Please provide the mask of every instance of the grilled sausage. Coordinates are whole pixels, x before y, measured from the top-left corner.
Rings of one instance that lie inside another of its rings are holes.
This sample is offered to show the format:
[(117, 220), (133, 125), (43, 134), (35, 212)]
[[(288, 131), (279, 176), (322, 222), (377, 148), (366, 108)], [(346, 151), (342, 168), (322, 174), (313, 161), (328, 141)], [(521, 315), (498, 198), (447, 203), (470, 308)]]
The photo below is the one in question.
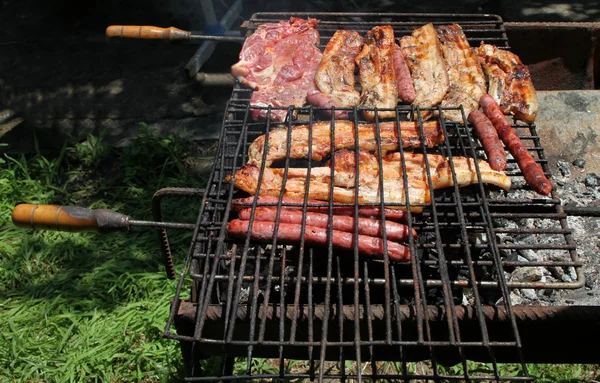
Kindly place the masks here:
[[(367, 218), (382, 219), (381, 208), (376, 206), (358, 206), (358, 216)], [(406, 215), (405, 211), (396, 209), (384, 208), (385, 220), (392, 220), (398, 222), (406, 222)], [(324, 205), (322, 206), (307, 206), (307, 211), (312, 212), (329, 213), (329, 206), (328, 202), (308, 199), (308, 204), (317, 205)], [(232, 207), (233, 211), (239, 211), (247, 207), (254, 202), (254, 197), (248, 197), (233, 200)], [(354, 214), (354, 206), (333, 206), (333, 214), (338, 215), (348, 215), (350, 216)], [(278, 197), (270, 196), (260, 196), (257, 203), (257, 207), (262, 205), (273, 206), (277, 204), (279, 200)], [(287, 197), (283, 197), (282, 204), (294, 204), (303, 205), (304, 201), (302, 198)], [(302, 210), (302, 206), (284, 206), (284, 208), (292, 210)]]
[(398, 96), (404, 103), (412, 104), (416, 96), (416, 94), (412, 78), (408, 67), (405, 60), (401, 49), (399, 46), (395, 45), (394, 55), (393, 58), (397, 84), (398, 92)]
[(544, 174), (541, 168), (529, 153), (526, 147), (507, 121), (498, 104), (490, 94), (484, 94), (480, 100), (480, 104), (484, 112), (492, 122), (501, 140), (506, 146), (515, 159), (528, 185), (532, 187), (538, 194), (547, 195), (553, 190), (551, 184)]
[[(383, 258), (385, 242), (379, 238), (363, 235), (358, 235), (357, 243), (359, 252), (362, 254)], [(301, 224), (280, 223), (276, 234), (278, 242), (285, 244), (296, 244), (300, 243), (302, 237), (301, 232), (302, 228)], [(270, 242), (273, 238), (275, 234), (275, 222), (254, 221), (252, 225), (252, 232), (250, 236), (252, 239), (263, 242)], [(328, 229), (310, 226), (306, 226), (305, 231), (304, 240), (307, 245), (327, 246), (329, 242)], [(334, 248), (346, 250), (353, 250), (356, 237), (354, 234), (335, 230), (333, 230), (330, 240)], [(411, 258), (409, 248), (396, 242), (386, 241), (389, 259), (395, 261), (407, 261)], [(238, 219), (234, 219), (228, 225), (228, 232), (232, 237), (239, 238), (244, 238), (249, 234), (250, 222)]]
[[(310, 226), (324, 228), (328, 228), (329, 218), (328, 214), (312, 212), (307, 212), (305, 216), (301, 210), (280, 209), (279, 222), (297, 224), (302, 224), (305, 219), (306, 226)], [(358, 232), (359, 234), (383, 238), (383, 226), (382, 221), (369, 218), (358, 218)], [(387, 236), (387, 240), (402, 242), (409, 238), (409, 230), (408, 226), (394, 222), (386, 221), (385, 226)], [(332, 229), (352, 233), (354, 233), (355, 225), (354, 217), (345, 215), (333, 215)], [(254, 218), (256, 221), (275, 222), (277, 218), (277, 207), (256, 207)], [(239, 218), (243, 220), (249, 220), (251, 215), (251, 208), (247, 208), (239, 211)], [(413, 237), (417, 236), (416, 232), (413, 228)]]
[[(336, 106), (330, 97), (315, 89), (308, 92), (307, 97), (308, 103), (314, 106), (321, 108), (330, 108)], [(334, 115), (334, 119), (348, 119), (348, 111), (344, 110), (335, 110)], [(321, 113), (325, 116), (329, 118), (331, 117), (331, 110), (322, 110)]]
[(468, 122), (472, 124), (482, 144), (486, 154), (491, 168), (497, 171), (504, 171), (506, 167), (507, 161), (503, 145), (498, 136), (498, 134), (492, 123), (484, 113), (478, 110), (473, 110), (468, 117)]

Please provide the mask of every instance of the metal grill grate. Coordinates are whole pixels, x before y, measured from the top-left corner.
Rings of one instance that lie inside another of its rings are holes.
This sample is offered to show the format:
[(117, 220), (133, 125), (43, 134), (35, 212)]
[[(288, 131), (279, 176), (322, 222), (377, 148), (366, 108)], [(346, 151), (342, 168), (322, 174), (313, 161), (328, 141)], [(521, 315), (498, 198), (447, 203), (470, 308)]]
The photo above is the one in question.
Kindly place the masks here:
[[(515, 161), (509, 161), (507, 172), (514, 184), (509, 194), (481, 183), (480, 167), (476, 167), (479, 184), (464, 188), (453, 187), (436, 191), (422, 213), (411, 213), (408, 201), (408, 227), (417, 231), (418, 238), (409, 233), (410, 263), (389, 262), (387, 251), (382, 260), (361, 256), (356, 246), (350, 253), (334, 250), (330, 239), (327, 248), (281, 245), (274, 238), (269, 245), (229, 239), (226, 232), (227, 223), (237, 214), (231, 210), (232, 199), (247, 196), (226, 179), (247, 162), (247, 147), (258, 137), (277, 127), (291, 128), (296, 125), (316, 123), (315, 108), (288, 108), (288, 116), (297, 111), (298, 120), (281, 123), (250, 120), (250, 91), (236, 87), (226, 110), (217, 157), (210, 178), (186, 265), (192, 281), (191, 297), (186, 301), (181, 294), (188, 279), (188, 272), (182, 272), (165, 335), (180, 340), (190, 360), (186, 360), (192, 373), (202, 375), (188, 380), (257, 379), (360, 379), (506, 380), (505, 371), (510, 371), (510, 380), (529, 380), (518, 329), (519, 309), (510, 305), (510, 290), (516, 288), (550, 289), (582, 287), (583, 277), (566, 218), (558, 198), (539, 198), (525, 185)], [(318, 28), (325, 44), (334, 31), (342, 27), (356, 29), (363, 33), (375, 25), (392, 24), (398, 37), (427, 22), (461, 24), (472, 45), (482, 40), (508, 47), (501, 19), (492, 16), (367, 14), (293, 14), (299, 17), (311, 16), (321, 20)], [(455, 178), (454, 157), (486, 158), (479, 142), (472, 137), (470, 125), (444, 121), (444, 112), (458, 109), (467, 121), (462, 108), (431, 108), (438, 114), (446, 142), (436, 147), (414, 149), (425, 154), (441, 154), (448, 158)], [(577, 281), (520, 281), (510, 280), (510, 272), (536, 266), (575, 268)], [(548, 167), (534, 126), (515, 125), (516, 131), (549, 177)], [(421, 136), (424, 132), (419, 109), (399, 106), (396, 110), (398, 127), (402, 119), (418, 120)], [(290, 14), (256, 14), (249, 23), (249, 33), (261, 23), (289, 18)], [(310, 162), (298, 163), (288, 158), (272, 167), (284, 167), (284, 185), (290, 168), (299, 166), (312, 170), (317, 164)], [(198, 371), (198, 358), (221, 356), (221, 363), (211, 371)], [(516, 254), (525, 254), (551, 252), (553, 261), (519, 261)], [(410, 201), (404, 151), (401, 147), (405, 200)], [(256, 368), (255, 358), (274, 358), (266, 371)], [(410, 362), (428, 359), (425, 371), (413, 371)], [(491, 367), (483, 372), (471, 360), (490, 362)], [(512, 368), (500, 370), (497, 362), (514, 362)], [(432, 186), (431, 170), (426, 161), (427, 183)], [(381, 144), (378, 140), (377, 160), (382, 168)], [(356, 125), (360, 115), (356, 109), (350, 111)], [(233, 375), (234, 357), (241, 357)], [(349, 204), (353, 209), (358, 218), (358, 204)], [(288, 132), (287, 150), (289, 154), (291, 136)], [(380, 206), (387, 205), (382, 192)], [(278, 214), (285, 204), (277, 203)], [(307, 198), (301, 206), (305, 214)], [(292, 364), (287, 359), (304, 360)], [(381, 361), (397, 361), (382, 366)], [(175, 322), (177, 335), (171, 330)], [(346, 361), (357, 361), (348, 367)], [(442, 367), (458, 364), (457, 368)]]

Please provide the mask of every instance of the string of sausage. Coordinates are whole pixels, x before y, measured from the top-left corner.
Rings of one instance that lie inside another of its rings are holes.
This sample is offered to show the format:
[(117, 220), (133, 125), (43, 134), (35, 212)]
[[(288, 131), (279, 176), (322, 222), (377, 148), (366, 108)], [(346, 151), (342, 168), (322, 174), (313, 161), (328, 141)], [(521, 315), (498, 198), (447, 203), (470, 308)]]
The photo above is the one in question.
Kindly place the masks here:
[(551, 184), (544, 174), (541, 168), (529, 153), (526, 147), (507, 121), (498, 104), (491, 95), (485, 94), (480, 99), (480, 104), (485, 114), (492, 122), (500, 138), (515, 159), (528, 185), (539, 194), (548, 195), (552, 190)]
[(485, 113), (478, 110), (473, 110), (468, 117), (468, 122), (472, 124), (482, 144), (488, 158), (488, 162), (493, 170), (500, 171), (504, 171), (506, 167), (507, 163), (506, 155), (502, 143), (494, 126), (485, 114)]
[[(376, 206), (358, 206), (358, 216), (368, 218), (383, 219), (382, 211), (380, 207)], [(304, 198), (282, 197), (282, 208), (293, 210), (303, 210)], [(398, 209), (384, 208), (383, 212), (386, 220), (392, 220), (398, 222), (402, 222), (406, 221), (406, 212)], [(329, 203), (324, 201), (314, 200), (309, 199), (307, 204), (320, 206), (307, 206), (306, 211), (311, 212), (329, 213)], [(232, 200), (232, 210), (239, 211), (245, 208), (251, 207), (255, 197), (248, 197)], [(276, 207), (279, 201), (279, 197), (269, 196), (258, 196), (257, 206), (265, 206)], [(334, 206), (332, 208), (334, 215), (343, 215), (354, 216), (354, 206)]]
[[(383, 258), (385, 247), (387, 247), (387, 253), (390, 260), (395, 261), (408, 261), (410, 258), (410, 251), (407, 246), (391, 241), (384, 241), (380, 238), (363, 235), (356, 235), (352, 233), (344, 232), (336, 230), (332, 230), (331, 240), (329, 239), (328, 230), (322, 228), (311, 226), (305, 226), (304, 239), (307, 245), (327, 246), (330, 241), (334, 248), (345, 250), (353, 250), (356, 243), (361, 254), (369, 255), (379, 258)], [(275, 222), (254, 221), (251, 227), (249, 221), (234, 219), (229, 223), (227, 228), (229, 235), (238, 238), (244, 238), (250, 233), (252, 239), (263, 242), (271, 242), (275, 236), (280, 244), (298, 244), (302, 238), (302, 224), (279, 223), (278, 230), (275, 230)]]

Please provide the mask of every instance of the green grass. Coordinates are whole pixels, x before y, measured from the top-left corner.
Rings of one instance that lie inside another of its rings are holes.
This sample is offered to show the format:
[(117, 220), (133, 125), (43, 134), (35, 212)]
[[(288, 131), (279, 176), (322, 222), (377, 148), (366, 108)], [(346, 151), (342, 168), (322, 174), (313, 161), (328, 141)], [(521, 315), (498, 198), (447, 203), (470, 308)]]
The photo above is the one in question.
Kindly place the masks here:
[[(25, 230), (13, 227), (10, 217), (12, 208), (19, 202), (59, 204), (111, 209), (130, 215), (136, 219), (151, 219), (150, 202), (154, 192), (163, 186), (202, 187), (205, 181), (186, 172), (183, 162), (187, 155), (193, 155), (194, 146), (175, 137), (155, 137), (143, 127), (130, 147), (122, 149), (108, 149), (97, 138), (89, 137), (87, 143), (67, 146), (54, 157), (4, 157), (0, 166), (0, 308), (0, 381), (78, 382), (83, 381), (118, 382), (143, 381), (147, 382), (176, 380), (182, 369), (181, 354), (176, 342), (161, 338), (168, 315), (169, 303), (175, 292), (175, 282), (166, 279), (156, 235), (153, 229), (135, 229), (126, 233), (99, 234)], [(194, 223), (200, 201), (195, 201), (186, 206), (180, 201), (165, 200), (165, 217)], [(175, 252), (178, 256), (176, 267), (180, 267), (191, 237), (190, 233), (173, 232), (169, 234)]]
[[(174, 294), (176, 282), (166, 279), (156, 235), (153, 229), (135, 229), (127, 233), (101, 234), (36, 231), (14, 228), (10, 218), (12, 208), (20, 202), (57, 204), (111, 209), (130, 215), (136, 219), (151, 219), (150, 202), (155, 191), (164, 186), (203, 187), (205, 180), (186, 171), (186, 161), (206, 155), (201, 148), (176, 136), (156, 137), (142, 125), (139, 134), (127, 148), (107, 148), (99, 137), (89, 137), (86, 143), (67, 145), (53, 156), (0, 157), (0, 382), (161, 382), (178, 381), (183, 375), (183, 364), (177, 342), (160, 337), (168, 317), (169, 303)], [(529, 372), (541, 382), (574, 382), (599, 380), (599, 366), (579, 365), (529, 365)], [(194, 223), (200, 201), (165, 200), (165, 219)], [(190, 232), (170, 232), (170, 240), (176, 256), (176, 268), (180, 270), (191, 236)], [(278, 360), (253, 359), (252, 374), (279, 374)], [(284, 372), (304, 372), (309, 369), (306, 361), (287, 361)], [(378, 363), (378, 370), (392, 374), (403, 373), (401, 363)], [(490, 365), (468, 362), (469, 373), (494, 374)], [(408, 373), (427, 373), (430, 363), (408, 363)], [(202, 364), (208, 373), (218, 373), (219, 359), (209, 359)], [(245, 358), (236, 358), (234, 373), (245, 374), (247, 365)], [(440, 374), (461, 374), (461, 366), (440, 368)], [(500, 365), (502, 375), (518, 374), (519, 370), (510, 365)], [(328, 362), (327, 371), (336, 372), (340, 367), (334, 362)], [(357, 366), (348, 361), (344, 370), (351, 374)], [(368, 374), (370, 366), (364, 363), (361, 369)]]

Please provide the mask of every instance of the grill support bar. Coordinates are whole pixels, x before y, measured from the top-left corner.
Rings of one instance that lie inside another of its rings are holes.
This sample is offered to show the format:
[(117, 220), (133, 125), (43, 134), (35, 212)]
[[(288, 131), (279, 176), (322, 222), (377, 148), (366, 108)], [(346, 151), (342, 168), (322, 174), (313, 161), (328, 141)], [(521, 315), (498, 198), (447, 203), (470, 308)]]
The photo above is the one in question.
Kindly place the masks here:
[[(580, 345), (589, 344), (589, 339), (600, 339), (600, 307), (593, 306), (543, 307), (513, 306), (513, 311), (520, 334), (525, 363), (600, 363), (600, 353), (590, 352)], [(520, 363), (513, 347), (509, 345), (514, 337), (509, 314), (504, 307), (483, 306), (482, 311), (489, 330), (496, 363)], [(418, 342), (416, 335), (417, 315), (414, 306), (398, 305), (403, 327), (405, 358), (409, 361), (417, 361), (431, 358), (429, 346)], [(319, 330), (323, 322), (325, 307), (316, 304), (312, 309), (306, 306), (299, 308), (286, 306), (284, 319), (289, 325), (294, 319), (298, 322), (307, 322), (312, 315), (315, 326), (314, 352), (320, 352)], [(456, 306), (455, 311), (463, 342), (476, 341), (481, 337), (476, 310), (472, 307)], [(183, 300), (174, 321), (179, 331), (179, 337), (192, 337), (197, 305)], [(446, 310), (441, 306), (427, 306), (425, 315), (437, 339), (444, 339), (443, 332), (448, 330)], [(258, 315), (266, 317), (269, 323), (263, 343), (278, 342), (278, 325), (282, 311), (279, 306), (260, 307)], [(362, 326), (361, 331), (367, 332), (366, 326), (367, 320), (372, 321), (374, 330), (384, 325), (385, 310), (381, 305), (371, 305), (370, 316), (361, 309), (358, 313)], [(222, 331), (223, 323), (222, 319), (223, 311), (219, 305), (211, 305), (207, 311), (206, 331)], [(445, 365), (460, 363), (458, 348), (449, 347), (445, 351), (439, 348), (435, 351), (439, 362)], [(375, 348), (378, 360), (396, 360), (398, 356), (398, 345), (379, 345)], [(284, 357), (292, 359), (306, 359), (306, 349), (299, 340), (301, 335), (298, 331), (297, 338), (298, 347), (284, 346)], [(279, 346), (258, 343), (254, 348), (254, 357), (279, 357)], [(462, 351), (469, 360), (489, 362), (486, 350), (476, 347), (463, 347)], [(243, 334), (249, 324), (249, 311), (241, 306), (237, 312), (237, 331)], [(222, 354), (222, 346), (216, 342), (213, 346), (205, 343), (200, 354), (195, 355), (192, 359)], [(352, 305), (344, 305), (342, 312), (342, 320), (351, 329), (356, 313)], [(352, 332), (351, 331), (344, 347), (345, 358), (354, 361)], [(334, 303), (328, 310), (329, 322), (334, 325), (340, 320), (338, 306)], [(340, 357), (336, 346), (331, 353), (326, 352), (327, 359), (336, 360)], [(245, 350), (246, 346), (229, 345), (235, 355), (235, 349)], [(568, 334), (555, 331), (569, 328)], [(304, 342), (309, 341), (304, 333)], [(503, 342), (507, 345), (495, 346)]]

